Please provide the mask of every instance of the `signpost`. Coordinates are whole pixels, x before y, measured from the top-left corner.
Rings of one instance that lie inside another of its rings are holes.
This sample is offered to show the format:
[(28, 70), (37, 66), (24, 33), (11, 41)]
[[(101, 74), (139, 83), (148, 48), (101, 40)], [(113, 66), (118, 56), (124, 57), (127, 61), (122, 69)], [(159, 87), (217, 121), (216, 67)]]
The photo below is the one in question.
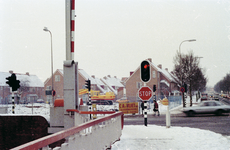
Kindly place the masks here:
[(139, 98), (143, 100), (144, 102), (144, 123), (146, 127), (147, 125), (147, 102), (152, 96), (153, 92), (150, 88), (146, 86), (146, 83), (150, 81), (151, 79), (151, 65), (149, 61), (147, 60), (145, 60), (141, 62), (140, 69), (140, 77), (143, 82), (144, 82), (144, 86), (142, 87), (138, 90), (138, 94)]
[(183, 94), (185, 92), (185, 88), (183, 87), (181, 87), (180, 90)]
[(138, 94), (139, 98), (143, 100), (143, 101), (147, 101), (152, 97), (153, 93), (153, 92), (151, 88), (147, 86), (145, 86), (141, 87), (138, 91)]
[(143, 100), (144, 102), (144, 123), (146, 127), (147, 125), (147, 101), (149, 101), (149, 99), (153, 96), (153, 92), (151, 88), (147, 86), (145, 86), (141, 87), (138, 91), (138, 94), (139, 98)]

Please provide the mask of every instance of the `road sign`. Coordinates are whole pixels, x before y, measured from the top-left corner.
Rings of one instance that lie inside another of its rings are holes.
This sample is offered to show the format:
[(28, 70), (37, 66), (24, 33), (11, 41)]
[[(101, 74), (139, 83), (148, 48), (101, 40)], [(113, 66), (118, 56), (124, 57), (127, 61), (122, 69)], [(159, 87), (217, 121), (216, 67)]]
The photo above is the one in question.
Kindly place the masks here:
[(185, 92), (185, 88), (183, 87), (181, 87), (180, 90), (183, 94)]
[(143, 86), (145, 87), (141, 87), (138, 91), (138, 94), (139, 98), (143, 100), (143, 101), (147, 101), (152, 97), (153, 93), (152, 89), (150, 87), (146, 86)]

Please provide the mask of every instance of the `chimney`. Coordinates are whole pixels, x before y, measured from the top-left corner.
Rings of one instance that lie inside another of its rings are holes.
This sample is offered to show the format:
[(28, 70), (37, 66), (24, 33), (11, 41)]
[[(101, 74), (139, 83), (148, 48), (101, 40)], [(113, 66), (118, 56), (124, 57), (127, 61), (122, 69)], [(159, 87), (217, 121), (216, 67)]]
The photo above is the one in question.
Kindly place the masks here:
[(29, 72), (25, 72), (27, 73), (25, 74), (29, 76), (30, 75)]
[(12, 74), (13, 74), (13, 70), (10, 70), (9, 73)]
[(102, 78), (106, 80), (108, 78), (106, 76)]
[(168, 73), (168, 68), (166, 68), (165, 69)]
[(172, 70), (171, 73), (172, 74), (174, 75), (174, 72)]
[(95, 79), (95, 75), (90, 76)]
[(162, 64), (159, 64), (157, 67), (161, 69), (162, 69)]
[(114, 78), (117, 78), (115, 75)]
[(112, 76), (108, 75), (109, 78), (112, 78), (110, 77)]
[(152, 58), (148, 58), (148, 61), (151, 62), (152, 62)]
[(130, 76), (135, 72), (131, 71), (130, 74)]

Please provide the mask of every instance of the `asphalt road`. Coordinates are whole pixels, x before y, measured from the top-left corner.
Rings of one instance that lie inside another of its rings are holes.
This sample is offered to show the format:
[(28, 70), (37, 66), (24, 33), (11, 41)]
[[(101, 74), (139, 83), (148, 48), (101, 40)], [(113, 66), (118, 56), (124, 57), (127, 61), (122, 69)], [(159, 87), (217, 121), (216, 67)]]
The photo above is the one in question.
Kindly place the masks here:
[[(224, 114), (220, 116), (212, 115), (197, 115), (193, 117), (188, 117), (184, 114), (183, 113), (179, 114), (171, 114), (171, 126), (175, 126), (186, 127), (196, 128), (213, 131), (213, 132), (220, 133), (220, 134), (230, 136), (230, 114), (228, 113)], [(166, 126), (166, 116), (164, 115), (158, 116), (148, 115), (147, 121), (148, 123), (148, 125), (155, 125)], [(143, 116), (139, 115), (134, 115), (136, 116), (125, 116), (124, 123), (126, 125), (144, 125), (144, 120)]]

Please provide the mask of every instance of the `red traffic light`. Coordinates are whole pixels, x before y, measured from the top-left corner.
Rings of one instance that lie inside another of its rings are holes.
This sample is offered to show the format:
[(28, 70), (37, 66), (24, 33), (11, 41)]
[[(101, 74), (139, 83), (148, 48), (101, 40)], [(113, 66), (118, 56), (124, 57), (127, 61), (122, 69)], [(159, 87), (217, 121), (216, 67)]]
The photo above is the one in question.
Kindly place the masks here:
[(143, 60), (140, 67), (141, 79), (143, 82), (148, 82), (150, 79), (150, 65), (149, 61), (145, 60), (144, 62)]

